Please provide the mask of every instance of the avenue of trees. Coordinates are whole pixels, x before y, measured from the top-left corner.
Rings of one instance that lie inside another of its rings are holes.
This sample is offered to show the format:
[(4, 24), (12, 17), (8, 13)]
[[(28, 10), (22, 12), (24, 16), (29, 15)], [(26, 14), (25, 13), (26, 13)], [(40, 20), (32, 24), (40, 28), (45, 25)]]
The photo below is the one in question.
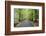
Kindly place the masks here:
[(39, 10), (37, 9), (21, 9), (23, 8), (19, 9), (20, 8), (16, 9), (15, 7), (14, 12), (14, 19), (16, 20), (14, 20), (16, 23), (21, 22), (25, 20), (33, 21), (33, 22), (37, 19), (39, 18)]

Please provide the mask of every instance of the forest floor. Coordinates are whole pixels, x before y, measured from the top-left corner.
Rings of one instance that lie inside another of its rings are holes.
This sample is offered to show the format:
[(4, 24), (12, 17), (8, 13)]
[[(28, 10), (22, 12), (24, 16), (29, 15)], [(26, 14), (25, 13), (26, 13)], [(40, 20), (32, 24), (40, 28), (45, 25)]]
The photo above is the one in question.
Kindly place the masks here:
[(32, 21), (26, 20), (23, 21), (16, 25), (16, 27), (30, 27), (34, 26)]

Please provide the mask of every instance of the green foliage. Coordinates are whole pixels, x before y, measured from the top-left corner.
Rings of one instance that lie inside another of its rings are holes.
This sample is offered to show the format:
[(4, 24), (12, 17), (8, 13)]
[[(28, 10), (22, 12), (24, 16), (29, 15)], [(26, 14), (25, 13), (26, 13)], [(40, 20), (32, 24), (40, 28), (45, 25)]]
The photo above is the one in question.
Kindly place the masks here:
[(38, 17), (39, 12), (38, 9), (14, 9), (15, 13), (16, 16), (14, 17), (20, 20), (18, 21), (22, 21), (27, 19), (28, 20), (34, 21), (36, 17), (37, 19)]

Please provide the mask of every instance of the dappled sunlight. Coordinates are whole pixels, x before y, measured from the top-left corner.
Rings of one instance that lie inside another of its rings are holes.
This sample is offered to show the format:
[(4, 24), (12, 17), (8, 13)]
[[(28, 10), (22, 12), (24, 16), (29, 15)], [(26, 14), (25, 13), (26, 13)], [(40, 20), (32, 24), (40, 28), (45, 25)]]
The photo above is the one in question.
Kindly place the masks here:
[(22, 9), (18, 8), (14, 8), (14, 13), (15, 11), (14, 16), (14, 26), (17, 27), (27, 27), (38, 26), (39, 21), (36, 19), (39, 19), (39, 13), (38, 9), (24, 9), (20, 8)]

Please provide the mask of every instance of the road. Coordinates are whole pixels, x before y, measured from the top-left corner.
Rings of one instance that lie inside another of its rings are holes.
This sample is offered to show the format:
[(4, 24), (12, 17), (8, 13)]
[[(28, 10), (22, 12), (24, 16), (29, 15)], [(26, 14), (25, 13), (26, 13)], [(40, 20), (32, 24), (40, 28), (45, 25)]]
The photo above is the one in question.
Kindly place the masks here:
[(25, 20), (20, 23), (15, 26), (17, 27), (32, 27), (33, 26), (33, 22), (28, 20)]

